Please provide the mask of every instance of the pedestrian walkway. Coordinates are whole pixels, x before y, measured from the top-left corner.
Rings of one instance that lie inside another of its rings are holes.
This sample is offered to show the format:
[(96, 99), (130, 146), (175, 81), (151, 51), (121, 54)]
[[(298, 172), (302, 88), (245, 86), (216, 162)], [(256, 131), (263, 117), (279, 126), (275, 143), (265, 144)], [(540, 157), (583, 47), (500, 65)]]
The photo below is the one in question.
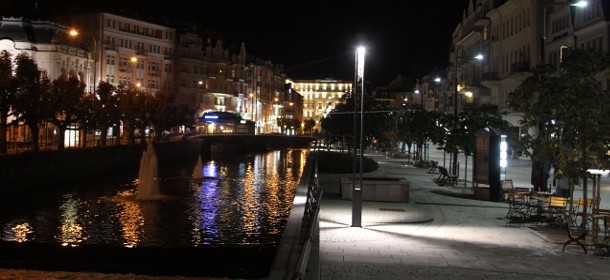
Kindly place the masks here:
[(405, 159), (389, 158), (380, 152), (371, 152), (364, 155), (379, 161), (380, 169), (374, 172), (374, 176), (401, 177), (410, 182), (410, 203), (363, 202), (361, 227), (352, 227), (352, 202), (340, 199), (337, 194), (325, 193), (321, 203), (320, 218), (320, 279), (538, 279), (610, 279), (610, 259), (594, 254), (592, 249), (586, 255), (580, 246), (568, 245), (563, 253), (563, 242), (555, 237), (540, 233), (527, 225), (515, 225), (508, 223), (505, 218), (508, 206), (506, 202), (493, 202), (462, 198), (463, 194), (473, 193), (468, 186), (439, 186), (433, 181), (439, 174), (427, 174), (428, 168), (415, 168)]

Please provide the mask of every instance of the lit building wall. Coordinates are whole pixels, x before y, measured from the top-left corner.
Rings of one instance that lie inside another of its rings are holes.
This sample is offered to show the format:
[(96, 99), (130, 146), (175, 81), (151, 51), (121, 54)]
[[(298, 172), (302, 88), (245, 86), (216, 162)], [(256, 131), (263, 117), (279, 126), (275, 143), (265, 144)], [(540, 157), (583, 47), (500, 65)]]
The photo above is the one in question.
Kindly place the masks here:
[[(92, 91), (93, 71), (93, 61), (91, 53), (80, 48), (78, 43), (68, 35), (69, 27), (48, 21), (36, 21), (20, 18), (1, 18), (0, 29), (0, 51), (9, 51), (13, 60), (19, 53), (27, 53), (50, 80), (53, 81), (65, 73), (75, 72), (87, 85), (87, 90)], [(10, 143), (29, 142), (32, 138), (24, 124), (7, 127), (6, 141)], [(54, 143), (55, 134), (57, 130), (50, 124), (46, 124), (40, 129), (39, 144), (43, 149)], [(77, 131), (67, 130), (66, 135), (67, 146), (71, 146), (79, 136)], [(14, 121), (14, 117), (9, 117), (8, 122)]]
[(68, 27), (56, 23), (45, 21), (32, 21), (20, 18), (2, 18), (0, 26), (0, 51), (7, 50), (14, 59), (19, 53), (24, 52), (31, 56), (38, 65), (38, 67), (46, 73), (51, 80), (58, 78), (63, 72), (68, 73), (73, 71), (86, 81), (92, 82), (93, 62), (91, 53), (79, 48), (68, 34)]
[(322, 79), (318, 80), (294, 80), (293, 88), (303, 96), (303, 111), (302, 115), (304, 120), (312, 119), (316, 121), (316, 129), (320, 130), (320, 121), (330, 110), (334, 109), (336, 105), (343, 101), (340, 99), (346, 94), (351, 94), (353, 83), (352, 81), (346, 81), (330, 79)]
[(176, 66), (174, 59), (176, 32), (174, 28), (108, 13), (94, 13), (92, 14), (79, 14), (65, 15), (58, 18), (63, 24), (79, 31), (83, 37), (88, 36), (93, 36), (97, 43), (96, 57), (97, 65), (97, 81), (102, 80), (117, 86), (137, 86), (142, 90), (154, 93), (160, 91), (169, 91), (175, 94), (174, 75)]

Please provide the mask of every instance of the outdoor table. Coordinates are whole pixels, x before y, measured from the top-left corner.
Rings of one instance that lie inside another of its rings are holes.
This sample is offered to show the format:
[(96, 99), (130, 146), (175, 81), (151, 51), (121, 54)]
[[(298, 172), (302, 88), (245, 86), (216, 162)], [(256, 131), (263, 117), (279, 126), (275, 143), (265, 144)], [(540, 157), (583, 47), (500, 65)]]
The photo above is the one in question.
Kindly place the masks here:
[(553, 193), (547, 192), (531, 192), (529, 201), (530, 201), (529, 205), (531, 209), (529, 213), (535, 213), (536, 219), (539, 221), (541, 221), (545, 212), (544, 209), (548, 206), (549, 200), (550, 197), (553, 196)]

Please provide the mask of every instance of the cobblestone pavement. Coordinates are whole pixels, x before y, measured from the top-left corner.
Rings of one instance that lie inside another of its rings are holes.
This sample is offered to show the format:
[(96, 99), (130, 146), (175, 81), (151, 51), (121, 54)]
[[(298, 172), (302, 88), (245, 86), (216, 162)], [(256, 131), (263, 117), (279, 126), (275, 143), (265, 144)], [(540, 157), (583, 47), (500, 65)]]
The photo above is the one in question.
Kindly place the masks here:
[(550, 230), (548, 235), (543, 229), (547, 226), (534, 223), (511, 224), (505, 217), (508, 207), (507, 202), (491, 202), (459, 197), (464, 194), (472, 193), (472, 189), (462, 186), (457, 187), (439, 186), (433, 181), (439, 174), (427, 174), (428, 169), (412, 167), (405, 159), (389, 158), (380, 153), (373, 152), (365, 155), (378, 161), (381, 167), (374, 176), (401, 177), (410, 182), (410, 203), (399, 203), (363, 202), (362, 227), (352, 227), (352, 203), (333, 194), (326, 194), (322, 200), (320, 215), (320, 279), (555, 279), (610, 279), (610, 259), (594, 252), (594, 247), (588, 247), (590, 253), (586, 254), (580, 246), (571, 244), (562, 252), (563, 244), (568, 239), (565, 230)]

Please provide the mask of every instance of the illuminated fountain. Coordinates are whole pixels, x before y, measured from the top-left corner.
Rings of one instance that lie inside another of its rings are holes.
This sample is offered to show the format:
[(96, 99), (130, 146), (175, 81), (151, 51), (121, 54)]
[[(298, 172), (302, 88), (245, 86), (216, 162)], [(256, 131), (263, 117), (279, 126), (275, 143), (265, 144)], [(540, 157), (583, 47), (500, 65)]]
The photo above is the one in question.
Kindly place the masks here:
[(140, 161), (140, 165), (136, 198), (140, 200), (151, 200), (160, 198), (158, 175), (158, 160), (155, 149), (152, 143), (148, 141), (146, 150), (143, 153), (142, 157)]
[(198, 160), (193, 170), (193, 171), (192, 175), (193, 179), (199, 179), (203, 178), (203, 163), (201, 155), (199, 155)]

